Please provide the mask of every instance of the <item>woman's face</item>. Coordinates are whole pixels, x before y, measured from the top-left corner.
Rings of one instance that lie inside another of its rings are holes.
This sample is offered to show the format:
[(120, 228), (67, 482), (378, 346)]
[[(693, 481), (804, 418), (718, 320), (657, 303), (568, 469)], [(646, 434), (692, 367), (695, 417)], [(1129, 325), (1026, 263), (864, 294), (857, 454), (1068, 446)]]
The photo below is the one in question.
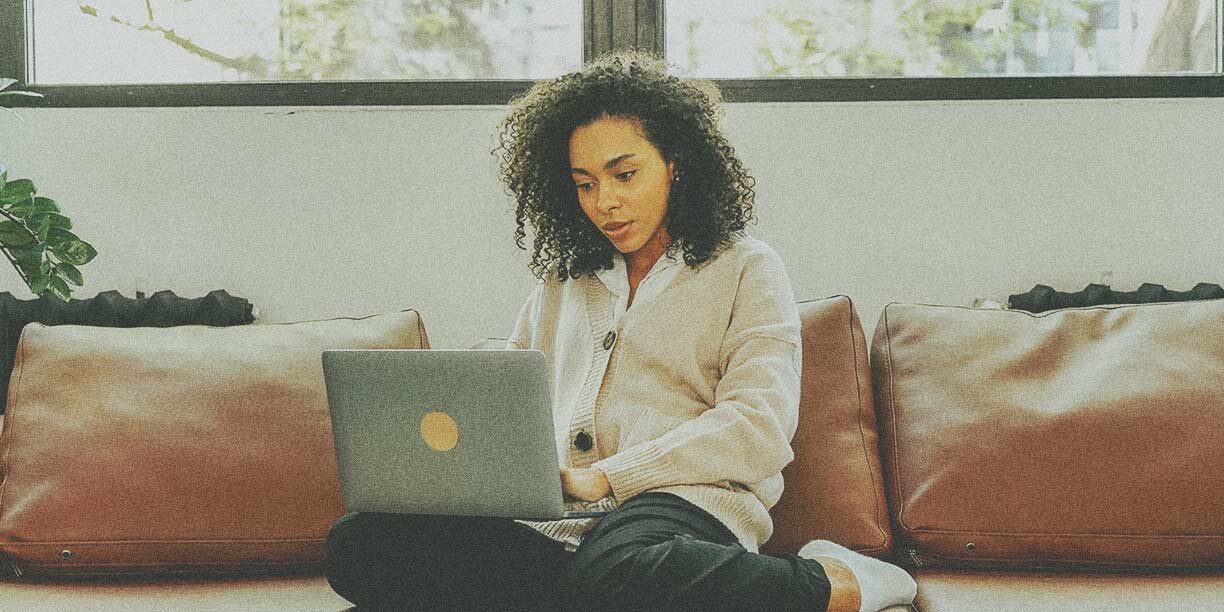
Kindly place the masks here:
[(605, 116), (573, 130), (569, 142), (569, 157), (572, 177), (581, 207), (590, 220), (635, 267), (648, 269), (662, 254), (671, 240), (666, 228), (665, 218), (675, 165), (664, 160), (659, 150), (644, 136), (639, 119)]

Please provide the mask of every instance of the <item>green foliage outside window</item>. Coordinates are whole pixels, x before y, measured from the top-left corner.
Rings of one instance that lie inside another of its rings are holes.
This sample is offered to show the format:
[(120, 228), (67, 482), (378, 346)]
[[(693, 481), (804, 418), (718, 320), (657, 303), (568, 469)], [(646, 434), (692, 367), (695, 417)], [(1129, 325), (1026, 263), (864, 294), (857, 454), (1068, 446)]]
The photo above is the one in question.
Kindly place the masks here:
[(1211, 73), (1214, 69), (1216, 0), (1168, 0), (1164, 5), (1120, 3), (1116, 0), (831, 0), (823, 3), (798, 0), (768, 0), (741, 15), (722, 2), (719, 11), (701, 10), (694, 0), (689, 0), (670, 15), (684, 22), (668, 50), (695, 74), (726, 69), (708, 62), (719, 61), (709, 38), (699, 46), (696, 31), (707, 23), (722, 35), (735, 30), (754, 43), (756, 73), (735, 75), (771, 78), (802, 77), (944, 77), (1069, 74), (1149, 74), (1186, 72)]

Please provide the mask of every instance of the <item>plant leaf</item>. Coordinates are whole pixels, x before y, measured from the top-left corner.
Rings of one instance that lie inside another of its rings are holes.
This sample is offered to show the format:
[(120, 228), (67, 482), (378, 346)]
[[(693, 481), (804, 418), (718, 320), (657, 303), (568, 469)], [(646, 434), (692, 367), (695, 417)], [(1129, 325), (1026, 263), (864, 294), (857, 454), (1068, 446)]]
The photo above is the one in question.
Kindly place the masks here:
[(28, 277), (37, 277), (41, 261), (41, 256), (34, 256), (32, 257), (24, 257), (26, 258), (15, 257), (18, 269)]
[(16, 179), (10, 182), (6, 182), (3, 194), (3, 199), (8, 200), (15, 197), (17, 200), (26, 199), (37, 192), (34, 185), (29, 179)]
[(0, 92), (0, 96), (19, 96), (39, 98), (45, 97), (41, 93), (25, 91), (7, 91), (5, 92)]
[(6, 192), (4, 196), (0, 196), (0, 208), (8, 209), (19, 203), (29, 201), (32, 197), (28, 194), (18, 194)]
[(47, 242), (50, 229), (52, 228), (50, 218), (44, 215), (36, 225), (37, 227), (36, 233), (40, 242)]
[(57, 227), (65, 229), (72, 229), (72, 223), (69, 218), (57, 213), (43, 213), (37, 212), (30, 215), (27, 221), (31, 226), (37, 226), (47, 219), (51, 227)]
[(33, 207), (36, 212), (59, 213), (60, 209), (57, 203), (52, 199), (44, 197), (35, 197), (33, 200)]
[(12, 205), (8, 210), (13, 215), (26, 220), (34, 211), (33, 197), (29, 197)]
[(3, 195), (5, 185), (7, 181), (7, 167), (0, 163), (0, 195)]
[(39, 276), (39, 263), (30, 261), (21, 261), (17, 262), (17, 269), (28, 279), (33, 279)]
[[(97, 255), (97, 251), (89, 244), (81, 240), (77, 239), (52, 247), (52, 251), (63, 261), (77, 266), (88, 264)], [(53, 228), (52, 232), (57, 231)]]
[(51, 229), (49, 233), (47, 242), (52, 248), (52, 250), (56, 250), (55, 247), (64, 243), (72, 241), (79, 241), (79, 237), (70, 231), (63, 228), (56, 227)]
[(37, 267), (43, 259), (44, 250), (38, 245), (29, 245), (29, 246), (10, 248), (9, 252), (20, 266), (32, 266)]
[(52, 279), (51, 275), (39, 275), (32, 278), (30, 284), (30, 288), (35, 295), (40, 295), (46, 291)]
[(52, 213), (47, 216), (49, 217), (51, 226), (68, 230), (72, 228), (72, 221), (67, 217), (56, 213)]
[(0, 78), (0, 90), (4, 90), (13, 84), (17, 82), (17, 79), (7, 78)]
[(71, 297), (71, 290), (64, 281), (64, 280), (58, 277), (52, 277), (49, 283), (49, 288), (51, 292), (65, 301), (70, 301)]
[(59, 264), (58, 271), (70, 282), (78, 286), (83, 286), (83, 276), (77, 267), (67, 262)]
[(29, 231), (15, 221), (4, 221), (0, 223), (0, 243), (6, 247), (18, 247), (27, 246), (35, 242), (35, 237), (31, 235)]

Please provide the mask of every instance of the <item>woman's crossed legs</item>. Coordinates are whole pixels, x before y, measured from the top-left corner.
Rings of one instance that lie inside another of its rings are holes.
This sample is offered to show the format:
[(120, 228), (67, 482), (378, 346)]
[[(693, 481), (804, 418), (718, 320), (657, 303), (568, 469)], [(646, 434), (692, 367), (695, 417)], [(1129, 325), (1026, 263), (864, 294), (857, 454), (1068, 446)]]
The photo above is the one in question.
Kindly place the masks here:
[(651, 611), (819, 612), (825, 610), (830, 596), (830, 583), (821, 563), (791, 555), (775, 557), (747, 552), (721, 522), (685, 500), (667, 493), (647, 493), (628, 501), (599, 522), (575, 553), (530, 528), (506, 519), (365, 513), (346, 515), (333, 526), (326, 545), (325, 574), (335, 591), (364, 610), (560, 611), (577, 609), (625, 612)]

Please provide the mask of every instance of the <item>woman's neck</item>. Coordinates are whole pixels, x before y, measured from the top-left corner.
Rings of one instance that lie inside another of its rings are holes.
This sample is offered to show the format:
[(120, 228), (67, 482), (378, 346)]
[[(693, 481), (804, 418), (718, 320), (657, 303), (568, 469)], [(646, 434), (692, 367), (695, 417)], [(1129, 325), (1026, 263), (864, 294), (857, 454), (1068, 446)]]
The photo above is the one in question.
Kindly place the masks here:
[(644, 277), (666, 251), (672, 239), (667, 235), (666, 231), (662, 231), (636, 251), (624, 255), (630, 279)]

